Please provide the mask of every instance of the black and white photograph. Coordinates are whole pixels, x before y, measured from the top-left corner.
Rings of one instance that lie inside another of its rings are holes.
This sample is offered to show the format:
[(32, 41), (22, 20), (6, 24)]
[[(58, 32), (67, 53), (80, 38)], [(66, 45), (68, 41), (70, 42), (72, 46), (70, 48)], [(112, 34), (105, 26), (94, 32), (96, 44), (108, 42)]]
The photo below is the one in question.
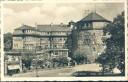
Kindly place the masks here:
[[(0, 5), (0, 45), (1, 43), (1, 3)], [(0, 82), (1, 80), (1, 44), (0, 46)]]
[(3, 76), (5, 81), (7, 77), (12, 79), (19, 78), (49, 78), (48, 80), (53, 77), (57, 78), (66, 77), (80, 78), (84, 77), (85, 78), (92, 77), (99, 78), (101, 77), (106, 78), (111, 77), (115, 79), (123, 78), (122, 81), (127, 76), (126, 71), (126, 51), (126, 25), (126, 18), (127, 20), (126, 11), (126, 2), (122, 0), (122, 2), (84, 2), (80, 1), (74, 2), (70, 0), (70, 2), (66, 1), (58, 2), (57, 0), (53, 2), (30, 3), (28, 2), (22, 3), (23, 2), (15, 3), (2, 3), (2, 26), (3, 42), (3, 46), (0, 47), (4, 50), (1, 57), (3, 63), (2, 70), (2, 78)]

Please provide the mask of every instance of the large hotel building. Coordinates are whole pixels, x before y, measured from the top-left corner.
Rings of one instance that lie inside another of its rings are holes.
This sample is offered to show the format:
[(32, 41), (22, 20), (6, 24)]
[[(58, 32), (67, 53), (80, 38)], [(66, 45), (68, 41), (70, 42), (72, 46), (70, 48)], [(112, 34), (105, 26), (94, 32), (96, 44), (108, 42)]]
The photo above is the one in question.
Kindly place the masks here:
[(70, 27), (67, 25), (62, 25), (64, 24), (55, 25), (51, 24), (49, 25), (37, 25), (36, 27), (32, 27), (27, 25), (23, 25), (20, 27), (14, 30), (13, 37), (13, 50), (14, 50), (18, 51), (17, 50), (21, 51), (22, 50), (31, 52), (35, 51), (37, 52), (41, 52), (46, 55), (50, 56), (52, 55), (59, 56), (63, 56), (67, 57), (68, 55), (69, 48), (68, 50), (67, 45), (67, 40), (68, 36), (71, 31), (70, 32)]

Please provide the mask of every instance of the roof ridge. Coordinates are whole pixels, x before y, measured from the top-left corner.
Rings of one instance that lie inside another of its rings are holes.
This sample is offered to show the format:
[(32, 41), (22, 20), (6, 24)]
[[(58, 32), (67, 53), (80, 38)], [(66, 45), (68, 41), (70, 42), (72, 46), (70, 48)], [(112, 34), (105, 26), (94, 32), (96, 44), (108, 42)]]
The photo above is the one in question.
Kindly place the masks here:
[[(51, 25), (52, 26), (56, 26), (56, 25), (60, 26), (61, 24), (38, 24), (37, 26), (43, 26), (47, 25), (47, 26)], [(62, 24), (63, 25), (68, 25), (66, 24)]]
[(16, 30), (21, 29), (35, 29), (37, 28), (27, 25), (23, 25), (18, 28), (16, 28)]
[(95, 12), (95, 14), (104, 19), (107, 20), (107, 19)]
[(110, 20), (108, 20), (96, 12), (92, 12), (87, 15), (87, 16), (80, 20), (81, 21), (102, 21), (100, 22), (104, 21), (102, 22), (108, 22)]

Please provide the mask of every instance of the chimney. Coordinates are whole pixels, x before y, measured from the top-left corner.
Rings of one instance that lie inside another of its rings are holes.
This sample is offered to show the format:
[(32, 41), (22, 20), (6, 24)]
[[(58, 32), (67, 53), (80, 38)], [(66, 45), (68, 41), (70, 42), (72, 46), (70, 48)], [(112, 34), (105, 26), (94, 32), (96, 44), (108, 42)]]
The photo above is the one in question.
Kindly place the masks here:
[(60, 23), (61, 28), (63, 26), (65, 25), (62, 23)]
[(52, 28), (53, 23), (51, 23), (50, 25)]
[(72, 30), (75, 25), (75, 22), (73, 22), (72, 19), (69, 23), (70, 30), (71, 28)]
[(69, 23), (69, 25), (70, 27), (76, 23), (71, 20)]

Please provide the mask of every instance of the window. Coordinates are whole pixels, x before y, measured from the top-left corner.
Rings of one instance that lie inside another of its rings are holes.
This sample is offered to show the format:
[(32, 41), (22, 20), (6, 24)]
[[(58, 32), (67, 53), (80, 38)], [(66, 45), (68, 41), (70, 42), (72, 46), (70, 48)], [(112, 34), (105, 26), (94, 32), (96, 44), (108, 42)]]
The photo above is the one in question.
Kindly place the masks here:
[(14, 44), (14, 48), (15, 46), (17, 49), (18, 45), (19, 44)]
[(87, 22), (86, 24), (87, 28), (89, 25)]
[(45, 45), (45, 48), (48, 48), (48, 45)]
[(59, 52), (55, 51), (55, 55), (58, 55), (58, 53)]
[(53, 41), (53, 38), (50, 39)]
[(66, 38), (64, 38), (64, 41), (66, 41)]
[(93, 50), (96, 51), (95, 47), (94, 46)]
[(58, 45), (58, 48), (61, 48), (61, 45)]
[(62, 48), (64, 48), (68, 47), (66, 45), (68, 44), (66, 44), (62, 46), (64, 47)]
[(64, 51), (63, 50), (62, 54), (65, 55), (68, 53)]
[(94, 35), (95, 37), (95, 32)]
[(50, 34), (50, 32), (47, 32), (47, 34)]
[(57, 48), (57, 45), (53, 45), (53, 48)]
[(23, 33), (25, 33), (25, 30), (22, 30)]

